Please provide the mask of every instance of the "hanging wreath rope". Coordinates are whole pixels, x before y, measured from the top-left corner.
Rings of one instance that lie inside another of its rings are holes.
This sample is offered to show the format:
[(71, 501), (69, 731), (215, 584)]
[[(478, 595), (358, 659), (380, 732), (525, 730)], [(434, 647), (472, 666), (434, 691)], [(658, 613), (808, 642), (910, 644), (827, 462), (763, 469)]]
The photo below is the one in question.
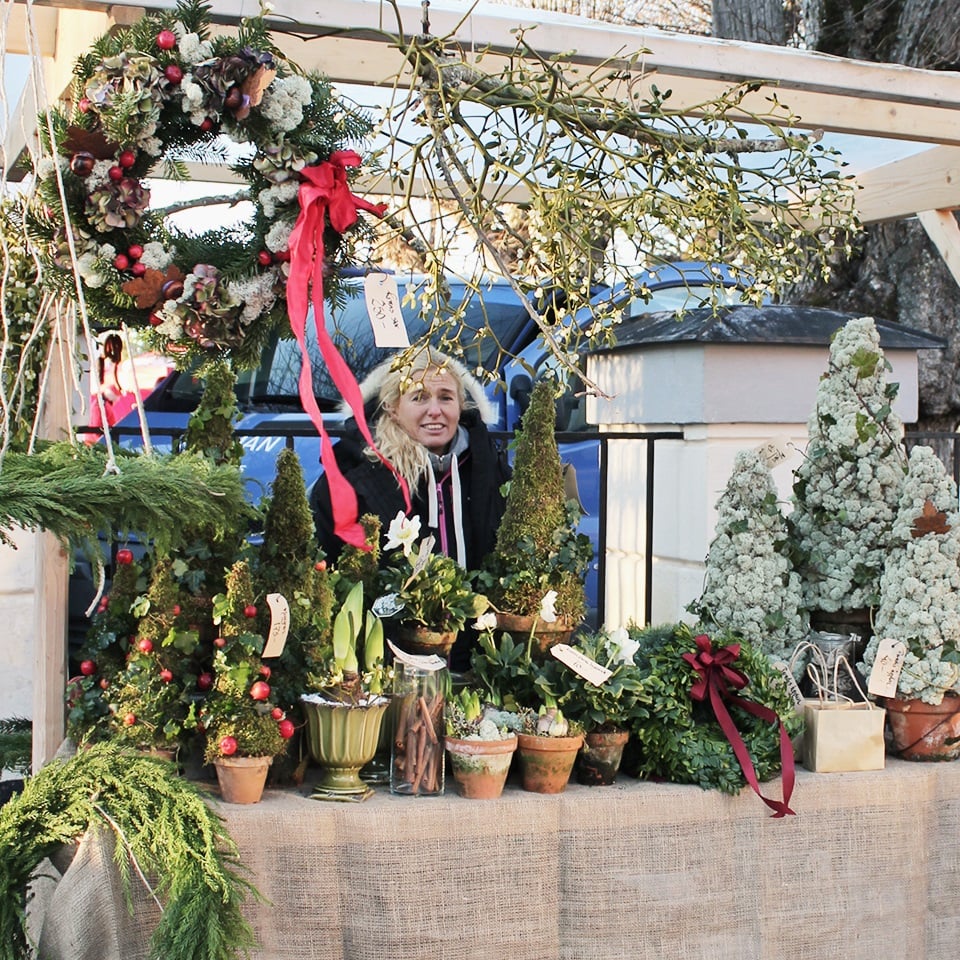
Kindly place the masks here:
[[(228, 353), (236, 366), (255, 366), (270, 332), (290, 333), (286, 321), (286, 287), (290, 256), (288, 241), (299, 213), (298, 194), (303, 170), (324, 162), (369, 132), (368, 119), (336, 97), (327, 79), (303, 72), (273, 45), (262, 17), (244, 20), (235, 36), (210, 36), (209, 7), (189, 1), (171, 11), (151, 14), (122, 31), (101, 38), (75, 66), (75, 96), (70, 110), (51, 110), (41, 125), (48, 156), (36, 163), (37, 193), (28, 218), (44, 266), (43, 285), (74, 300), (73, 259), (89, 316), (99, 329), (144, 328), (151, 345), (183, 359)], [(167, 210), (151, 208), (150, 175), (186, 181), (190, 161), (223, 163), (245, 186), (233, 201), (249, 201), (252, 215), (236, 225), (191, 232), (170, 223)], [(335, 296), (338, 271), (351, 257), (352, 243), (327, 224), (323, 246), (325, 293)]]

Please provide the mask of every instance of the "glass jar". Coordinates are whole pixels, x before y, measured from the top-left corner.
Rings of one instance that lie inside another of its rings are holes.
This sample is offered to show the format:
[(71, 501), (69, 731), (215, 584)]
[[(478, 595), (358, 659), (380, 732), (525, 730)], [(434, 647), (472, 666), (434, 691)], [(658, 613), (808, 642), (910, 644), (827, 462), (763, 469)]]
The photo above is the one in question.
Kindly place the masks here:
[(425, 796), (443, 795), (444, 790), (444, 706), (449, 684), (449, 672), (445, 666), (433, 667), (404, 662), (398, 659), (395, 663), (393, 702), (394, 727), (391, 742), (390, 790), (395, 794)]

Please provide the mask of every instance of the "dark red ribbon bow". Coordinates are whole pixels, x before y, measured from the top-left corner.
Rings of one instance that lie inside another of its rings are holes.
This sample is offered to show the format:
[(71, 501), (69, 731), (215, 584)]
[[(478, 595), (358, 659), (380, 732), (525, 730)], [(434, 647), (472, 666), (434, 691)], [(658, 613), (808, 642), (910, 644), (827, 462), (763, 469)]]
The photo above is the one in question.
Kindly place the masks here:
[(305, 330), (309, 299), (312, 303), (319, 347), (335, 385), (350, 408), (365, 440), (394, 474), (401, 488), (409, 512), (410, 498), (406, 483), (389, 462), (376, 450), (364, 412), (362, 395), (354, 375), (326, 331), (323, 307), (323, 270), (324, 260), (323, 231), (327, 221), (341, 234), (356, 222), (359, 209), (382, 217), (386, 204), (374, 204), (352, 194), (347, 181), (347, 168), (359, 166), (362, 158), (353, 151), (337, 151), (326, 162), (303, 168), (298, 196), (300, 212), (289, 240), (290, 270), (287, 282), (287, 299), (290, 324), (301, 350), (303, 361), (298, 385), (301, 402), (319, 433), (321, 442), (321, 461), (328, 479), (335, 533), (344, 541), (361, 548), (366, 547), (363, 529), (358, 522), (358, 505), (355, 491), (340, 471), (313, 391), (312, 370), (305, 343)]
[[(795, 814), (788, 804), (795, 784), (795, 773), (792, 744), (784, 726), (775, 711), (760, 704), (735, 696), (734, 691), (742, 690), (748, 683), (747, 677), (739, 670), (731, 666), (740, 654), (740, 644), (732, 644), (715, 650), (709, 637), (705, 635), (695, 637), (698, 653), (683, 653), (682, 658), (693, 667), (699, 676), (690, 692), (693, 699), (703, 701), (708, 698), (722, 730), (732, 747), (747, 781), (756, 794), (774, 811), (773, 817), (778, 818)], [(763, 720), (779, 724), (783, 795), (782, 801), (768, 798), (761, 793), (755, 771), (747, 749), (726, 707), (726, 702), (732, 703)]]

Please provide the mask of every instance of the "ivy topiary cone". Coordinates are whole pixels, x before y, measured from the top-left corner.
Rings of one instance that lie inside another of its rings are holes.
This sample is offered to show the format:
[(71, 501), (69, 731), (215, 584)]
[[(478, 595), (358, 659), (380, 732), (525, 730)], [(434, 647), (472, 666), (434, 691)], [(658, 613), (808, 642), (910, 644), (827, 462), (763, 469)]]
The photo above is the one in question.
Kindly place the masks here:
[(540, 380), (533, 388), (529, 405), (522, 419), (521, 430), (517, 438), (513, 471), (506, 507), (497, 535), (496, 553), (508, 557), (513, 551), (513, 547), (524, 535), (531, 539), (539, 552), (549, 551), (555, 530), (565, 521), (565, 497), (561, 463), (554, 432), (556, 416), (552, 384)]

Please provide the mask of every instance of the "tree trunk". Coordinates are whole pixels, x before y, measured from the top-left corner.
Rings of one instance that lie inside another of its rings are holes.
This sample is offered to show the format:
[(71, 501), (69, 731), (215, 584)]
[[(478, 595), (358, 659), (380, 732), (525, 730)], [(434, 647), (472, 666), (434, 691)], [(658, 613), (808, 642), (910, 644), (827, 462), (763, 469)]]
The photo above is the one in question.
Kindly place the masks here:
[(777, 45), (785, 44), (788, 37), (787, 22), (783, 0), (722, 0), (722, 2), (714, 2), (713, 8), (712, 33), (717, 37), (746, 40)]

